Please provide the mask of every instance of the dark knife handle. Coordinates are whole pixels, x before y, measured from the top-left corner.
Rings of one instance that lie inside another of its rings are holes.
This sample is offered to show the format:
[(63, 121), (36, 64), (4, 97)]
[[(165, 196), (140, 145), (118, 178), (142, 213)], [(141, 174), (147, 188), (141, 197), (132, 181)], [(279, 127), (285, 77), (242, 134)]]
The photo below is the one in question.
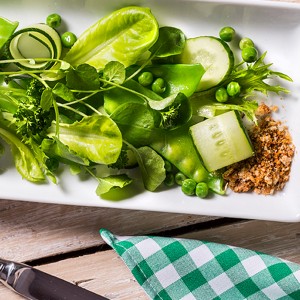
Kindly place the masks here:
[(27, 297), (33, 300), (107, 300), (107, 298), (101, 296), (68, 282), (36, 269), (26, 269), (22, 274), (17, 281), (14, 288), (17, 292), (21, 292), (23, 296)]
[(17, 293), (30, 300), (108, 300), (108, 298), (103, 297), (71, 283), (24, 264), (4, 260), (0, 258), (0, 281)]

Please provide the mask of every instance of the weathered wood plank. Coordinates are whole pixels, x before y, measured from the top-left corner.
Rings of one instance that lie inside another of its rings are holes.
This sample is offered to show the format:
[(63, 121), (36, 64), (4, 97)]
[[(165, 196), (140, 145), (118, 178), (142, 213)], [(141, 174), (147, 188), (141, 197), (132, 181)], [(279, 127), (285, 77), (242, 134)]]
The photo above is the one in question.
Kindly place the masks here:
[[(99, 236), (99, 228), (108, 228), (121, 234), (144, 234), (168, 230), (206, 221), (214, 219), (213, 217), (187, 215), (140, 211), (111, 209), (107, 208), (84, 207), (13, 201), (8, 201), (0, 200), (0, 238), (1, 244), (0, 257), (22, 261), (27, 261), (88, 248), (100, 245), (102, 242)], [(26, 247), (26, 251), (22, 250)]]
[[(133, 299), (148, 299), (143, 291), (135, 281), (133, 277), (125, 265), (112, 249), (93, 254), (62, 260), (58, 262), (40, 266), (38, 268), (49, 273), (57, 276), (112, 299), (126, 300)], [(274, 255), (300, 264), (300, 223), (283, 223), (259, 221), (246, 221), (241, 223), (227, 225), (209, 229), (201, 230), (181, 235), (179, 236), (185, 238), (199, 239), (228, 244), (264, 252), (268, 254)], [(0, 286), (0, 294), (5, 300), (4, 295), (13, 300), (17, 300), (22, 299)], [(119, 234), (123, 229), (115, 229), (115, 234)]]

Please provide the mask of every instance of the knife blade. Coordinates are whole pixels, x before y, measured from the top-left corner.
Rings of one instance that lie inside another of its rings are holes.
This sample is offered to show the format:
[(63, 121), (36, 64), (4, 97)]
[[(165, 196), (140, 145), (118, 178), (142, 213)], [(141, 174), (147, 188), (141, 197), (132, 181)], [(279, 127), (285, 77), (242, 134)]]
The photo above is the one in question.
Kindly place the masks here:
[(71, 283), (22, 263), (19, 263), (3, 259), (0, 259), (0, 282), (20, 295), (27, 299), (34, 300), (108, 300), (108, 298), (103, 297)]

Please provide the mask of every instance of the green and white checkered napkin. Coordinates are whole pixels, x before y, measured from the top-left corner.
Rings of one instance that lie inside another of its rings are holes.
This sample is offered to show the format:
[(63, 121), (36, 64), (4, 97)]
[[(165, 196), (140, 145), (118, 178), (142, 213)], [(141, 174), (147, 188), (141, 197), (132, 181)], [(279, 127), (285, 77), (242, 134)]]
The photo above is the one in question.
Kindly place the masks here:
[(253, 299), (257, 300), (264, 299), (300, 299), (300, 266), (273, 256), (241, 248), (220, 244), (195, 240), (149, 236), (116, 236), (104, 228), (100, 232), (102, 237), (121, 257), (139, 283), (151, 299), (171, 300), (176, 299), (202, 299), (206, 300), (215, 299), (224, 300)]

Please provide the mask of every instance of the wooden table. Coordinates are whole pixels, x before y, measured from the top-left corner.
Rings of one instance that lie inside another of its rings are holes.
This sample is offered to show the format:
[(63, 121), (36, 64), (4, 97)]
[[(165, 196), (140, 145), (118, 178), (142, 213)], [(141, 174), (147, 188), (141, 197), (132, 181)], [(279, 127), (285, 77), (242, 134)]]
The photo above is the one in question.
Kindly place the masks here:
[[(193, 238), (234, 245), (265, 252), (300, 264), (300, 223), (283, 223), (266, 221), (246, 220), (179, 214), (111, 209), (48, 204), (17, 201), (0, 200), (0, 257), (27, 263), (35, 267), (109, 298), (121, 300), (130, 299), (148, 299), (127, 268), (118, 256), (100, 239), (99, 228), (107, 228), (113, 232), (122, 235), (136, 235), (147, 234)], [(13, 300), (24, 299), (0, 285), (0, 299), (9, 299)]]

